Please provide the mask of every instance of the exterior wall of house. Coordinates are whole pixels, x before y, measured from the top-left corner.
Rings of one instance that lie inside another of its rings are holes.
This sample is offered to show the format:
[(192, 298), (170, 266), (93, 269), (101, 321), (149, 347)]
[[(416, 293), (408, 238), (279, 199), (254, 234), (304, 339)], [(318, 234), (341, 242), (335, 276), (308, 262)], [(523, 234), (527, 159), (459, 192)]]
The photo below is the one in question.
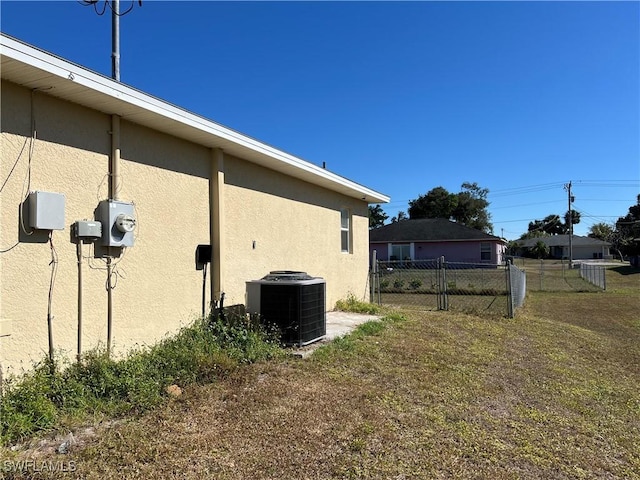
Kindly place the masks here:
[[(28, 189), (62, 193), (66, 198), (64, 230), (52, 232), (52, 243), (57, 255), (57, 273), (52, 295), (53, 339), (55, 350), (72, 357), (76, 354), (78, 314), (78, 266), (76, 246), (69, 230), (76, 220), (93, 219), (99, 201), (107, 198), (111, 116), (3, 81), (0, 179), (7, 180), (0, 194), (0, 250), (12, 249), (0, 254), (0, 333), (10, 333), (0, 337), (0, 370), (20, 374), (48, 352), (47, 315), (52, 253), (47, 232), (38, 231), (27, 236), (20, 225), (19, 209)], [(209, 243), (209, 179), (211, 172), (211, 150), (122, 120), (121, 127), (121, 160), (118, 196), (121, 201), (134, 202), (137, 221), (135, 244), (115, 260), (112, 344), (116, 353), (123, 353), (136, 345), (151, 344), (194, 320), (201, 312), (202, 272), (195, 270), (195, 246)], [(225, 243), (223, 279), (227, 305), (244, 302), (245, 281), (259, 278), (275, 268), (303, 270), (327, 280), (327, 308), (349, 291), (363, 292), (367, 281), (368, 224), (366, 203), (291, 178), (231, 156), (225, 160)], [(94, 256), (101, 249), (83, 245), (83, 351), (106, 342), (107, 302), (105, 261)], [(352, 254), (340, 252), (340, 207), (350, 209), (352, 221)], [(31, 149), (31, 110), (34, 114), (36, 138)]]
[[(607, 258), (610, 254), (609, 247), (603, 246), (572, 246), (573, 259), (600, 259)], [(568, 246), (566, 250), (568, 256)]]
[[(99, 201), (107, 197), (107, 176), (111, 125), (109, 116), (37, 92), (32, 96), (29, 90), (2, 82), (2, 144), (0, 178), (8, 179), (0, 197), (0, 247), (4, 250), (20, 241), (16, 247), (0, 255), (0, 317), (11, 336), (0, 337), (0, 367), (15, 373), (31, 368), (31, 361), (40, 359), (48, 352), (47, 316), (52, 254), (47, 232), (37, 231), (30, 236), (21, 231), (18, 210), (27, 189), (61, 193), (65, 195), (65, 230), (52, 232), (52, 244), (57, 255), (57, 272), (52, 292), (53, 340), (55, 349), (72, 357), (76, 353), (77, 337), (78, 268), (76, 246), (71, 237), (71, 224), (77, 220), (92, 219)], [(151, 343), (193, 320), (200, 310), (202, 276), (194, 267), (194, 248), (197, 243), (208, 243), (209, 229), (208, 204), (209, 150), (123, 121), (121, 128), (121, 181), (118, 198), (135, 203), (138, 223), (135, 233), (135, 244), (114, 261), (113, 320), (112, 344), (115, 352), (122, 353), (137, 344)], [(106, 342), (107, 304), (105, 261), (93, 256), (96, 252), (91, 245), (83, 245), (83, 347), (90, 348)], [(37, 136), (30, 156), (30, 115), (32, 99)], [(30, 184), (23, 185), (30, 164)]]
[[(504, 247), (500, 242), (491, 241), (487, 242), (473, 241), (444, 241), (440, 242), (413, 242), (413, 249), (414, 255), (412, 260), (420, 260), (433, 259), (444, 256), (447, 261), (453, 262), (476, 263), (488, 263), (497, 264), (502, 263), (503, 259)], [(389, 243), (372, 243), (370, 246), (370, 252), (377, 251), (377, 259), (385, 261), (390, 259), (389, 250), (390, 252)], [(489, 243), (491, 250), (491, 260), (481, 260), (481, 243)], [(410, 244), (406, 242), (397, 242), (392, 245)]]
[[(574, 245), (572, 248), (572, 258), (575, 260), (600, 259), (608, 258), (610, 255), (610, 250), (608, 246), (590, 245)], [(550, 247), (549, 257), (557, 259), (565, 258), (569, 258), (569, 247), (568, 246), (554, 246)]]
[[(313, 276), (323, 277), (327, 283), (327, 308), (331, 309), (337, 300), (346, 296), (348, 291), (360, 296), (366, 287), (368, 260), (368, 210), (366, 202), (341, 195), (234, 157), (225, 157), (225, 194), (226, 230), (225, 283), (226, 303), (244, 303), (245, 282), (258, 279), (274, 270), (302, 270)], [(340, 211), (343, 207), (349, 209), (351, 220), (351, 253), (341, 253)]]

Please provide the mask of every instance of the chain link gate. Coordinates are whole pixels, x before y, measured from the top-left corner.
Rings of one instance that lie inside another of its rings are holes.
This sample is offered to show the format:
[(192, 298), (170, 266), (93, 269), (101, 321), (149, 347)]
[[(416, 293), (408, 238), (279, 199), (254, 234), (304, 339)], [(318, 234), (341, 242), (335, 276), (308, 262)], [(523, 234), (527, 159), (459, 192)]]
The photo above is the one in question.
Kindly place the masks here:
[[(469, 263), (447, 262), (444, 257), (433, 259), (394, 261), (377, 261), (374, 251), (370, 280), (371, 292), (370, 302), (404, 308), (426, 310), (457, 310), (476, 313), (488, 312), (512, 317), (517, 307), (523, 304), (526, 281), (524, 272), (512, 265), (478, 264)], [(514, 300), (513, 291), (516, 296)]]

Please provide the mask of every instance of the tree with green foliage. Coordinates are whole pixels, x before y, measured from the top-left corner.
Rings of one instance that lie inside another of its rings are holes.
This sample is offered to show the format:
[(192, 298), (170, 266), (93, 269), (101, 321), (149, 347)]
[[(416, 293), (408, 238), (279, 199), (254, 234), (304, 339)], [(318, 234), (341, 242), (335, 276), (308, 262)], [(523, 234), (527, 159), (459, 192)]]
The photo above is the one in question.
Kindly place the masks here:
[(542, 230), (532, 230), (522, 234), (519, 238), (519, 240), (525, 240), (529, 239), (534, 238), (548, 237), (552, 235)]
[[(573, 225), (580, 223), (580, 213), (572, 209), (571, 212), (567, 211), (564, 216), (564, 223), (558, 214), (552, 214), (547, 216), (541, 220), (534, 220), (528, 224), (528, 233), (533, 234), (533, 237), (540, 236), (568, 234), (570, 231), (570, 220)], [(541, 233), (541, 235), (537, 235), (536, 233)], [(526, 238), (532, 238), (531, 236)]]
[(542, 230), (550, 235), (555, 235), (564, 233), (564, 227), (561, 220), (560, 216), (555, 214), (551, 214), (546, 217), (542, 220), (543, 223)]
[(614, 227), (606, 223), (601, 222), (594, 224), (590, 227), (588, 237), (593, 238), (599, 239), (603, 241), (611, 242), (615, 231)]
[(493, 233), (493, 226), (490, 221), (490, 215), (487, 210), (489, 203), (487, 200), (489, 189), (479, 187), (477, 183), (464, 182), (461, 186), (462, 191), (457, 194), (457, 204), (453, 212), (453, 219), (457, 222), (472, 228), (488, 233)]
[(409, 218), (405, 212), (403, 211), (399, 211), (397, 215), (397, 216), (392, 217), (391, 222), (391, 223), (395, 223), (401, 221), (409, 219)]
[(567, 234), (571, 231), (570, 224), (574, 225), (579, 224), (581, 219), (581, 215), (578, 211), (571, 209), (565, 213), (564, 218), (564, 224), (565, 232), (563, 232)]
[(544, 242), (540, 240), (531, 248), (531, 252), (535, 257), (539, 259), (546, 258), (549, 254), (549, 248)]
[(379, 204), (374, 206), (369, 205), (368, 208), (369, 225), (369, 229), (377, 228), (378, 227), (383, 226), (388, 217), (388, 215), (384, 212)]
[(444, 187), (439, 186), (432, 189), (424, 195), (420, 195), (417, 199), (409, 201), (409, 207), (408, 211), (410, 219), (431, 218), (440, 218), (451, 219), (453, 215), (454, 211), (457, 206), (457, 195), (448, 192)]
[(640, 194), (639, 194), (635, 205), (630, 206), (627, 215), (623, 217), (619, 217), (615, 224), (616, 228), (616, 246), (623, 255), (630, 256), (640, 255)]
[(490, 234), (493, 230), (493, 226), (490, 221), (490, 215), (487, 210), (489, 203), (487, 199), (488, 189), (479, 187), (477, 183), (464, 182), (461, 186), (461, 191), (456, 194), (448, 192), (443, 186), (436, 187), (416, 199), (409, 202), (409, 215), (410, 219), (429, 218), (444, 218)]

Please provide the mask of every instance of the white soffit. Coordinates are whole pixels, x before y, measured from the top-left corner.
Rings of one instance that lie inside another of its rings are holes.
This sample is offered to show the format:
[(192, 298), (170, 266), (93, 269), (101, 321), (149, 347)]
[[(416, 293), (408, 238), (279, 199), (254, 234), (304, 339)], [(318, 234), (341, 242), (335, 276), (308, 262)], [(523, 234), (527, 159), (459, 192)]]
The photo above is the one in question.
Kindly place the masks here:
[(240, 133), (147, 94), (2, 34), (0, 34), (0, 70), (2, 78), (31, 89), (38, 89), (50, 95), (106, 113), (120, 115), (123, 119), (211, 148), (220, 148), (230, 154), (336, 192), (372, 203), (385, 203), (389, 201), (389, 197)]

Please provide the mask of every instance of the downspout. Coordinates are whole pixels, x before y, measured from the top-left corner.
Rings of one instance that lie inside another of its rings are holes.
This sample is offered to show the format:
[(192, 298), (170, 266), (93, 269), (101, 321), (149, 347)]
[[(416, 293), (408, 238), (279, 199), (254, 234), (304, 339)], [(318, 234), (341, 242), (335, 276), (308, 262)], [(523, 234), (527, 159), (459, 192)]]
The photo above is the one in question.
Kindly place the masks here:
[(82, 241), (79, 237), (77, 240), (77, 253), (78, 275), (78, 287), (77, 310), (77, 362), (81, 362), (82, 342), (82, 329), (83, 319), (82, 315), (83, 309), (83, 298), (82, 257)]
[(211, 162), (209, 186), (210, 239), (211, 251), (212, 256), (211, 261), (211, 268), (210, 283), (212, 307), (218, 303), (224, 290), (223, 280), (224, 266), (223, 254), (224, 250), (224, 185), (225, 181), (224, 176), (224, 152), (219, 148), (215, 148), (211, 150)]
[(120, 143), (120, 117), (115, 114), (111, 116), (111, 154), (109, 168), (109, 199), (114, 200), (118, 200), (119, 180)]
[[(112, 122), (111, 135), (111, 154), (109, 166), (109, 200), (118, 200), (119, 174), (120, 150), (120, 117), (114, 114), (111, 118)], [(112, 248), (109, 246), (107, 260), (107, 280), (106, 284), (107, 292), (107, 355), (109, 356), (111, 352), (112, 329), (113, 317), (113, 287), (111, 282), (112, 276), (112, 263), (113, 255)]]

